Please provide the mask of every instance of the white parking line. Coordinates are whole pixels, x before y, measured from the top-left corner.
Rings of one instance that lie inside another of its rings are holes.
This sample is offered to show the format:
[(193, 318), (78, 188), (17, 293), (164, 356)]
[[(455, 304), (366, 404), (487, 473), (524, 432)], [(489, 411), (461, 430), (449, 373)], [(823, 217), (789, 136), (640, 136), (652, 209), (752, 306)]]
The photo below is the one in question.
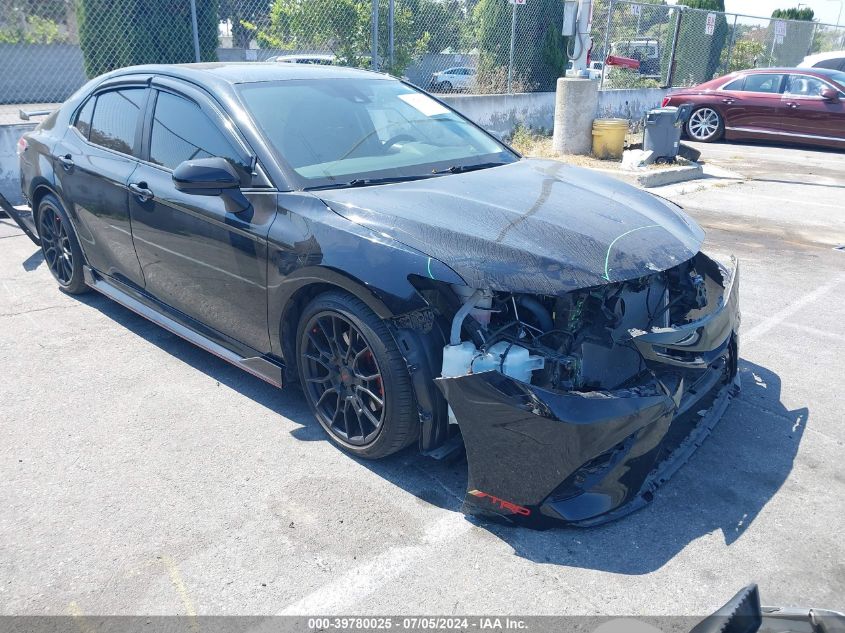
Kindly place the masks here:
[(284, 608), (278, 615), (338, 614), (351, 612), (382, 585), (400, 576), (408, 569), (416, 566), (425, 559), (441, 552), (444, 545), (457, 539), (471, 530), (474, 526), (466, 520), (463, 514), (450, 512), (427, 526), (421, 544), (392, 548), (378, 555), (371, 560), (348, 571), (332, 581)]
[[(805, 325), (801, 323), (787, 322), (782, 322), (782, 326), (795, 330), (800, 331), (815, 337), (832, 340), (840, 342), (845, 342), (845, 335), (834, 331), (823, 330), (815, 327)], [(763, 315), (755, 314), (743, 309), (742, 314), (743, 318), (749, 317), (755, 319), (764, 319)]]
[(800, 297), (780, 310), (746, 331), (741, 331), (740, 338), (742, 343), (750, 342), (760, 338), (811, 303), (829, 294), (845, 280), (845, 275), (839, 275), (827, 283)]

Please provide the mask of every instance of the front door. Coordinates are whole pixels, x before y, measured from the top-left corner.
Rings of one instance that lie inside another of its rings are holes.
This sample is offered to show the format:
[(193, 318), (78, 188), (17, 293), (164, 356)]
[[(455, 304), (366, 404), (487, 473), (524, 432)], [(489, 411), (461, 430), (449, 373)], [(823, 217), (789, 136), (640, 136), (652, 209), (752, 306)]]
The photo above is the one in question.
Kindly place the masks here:
[(818, 78), (806, 75), (793, 74), (788, 76), (780, 106), (781, 126), (783, 133), (799, 139), (803, 137), (819, 137), (823, 139), (838, 139), (845, 142), (845, 102), (841, 99), (834, 101), (828, 101), (821, 97), (821, 91), (832, 86)]
[[(216, 330), (261, 352), (270, 351), (267, 322), (267, 253), (266, 236), (275, 214), (276, 195), (273, 191), (251, 189), (248, 152), (240, 141), (222, 130), (225, 125), (221, 115), (202, 94), (188, 89), (180, 94), (161, 87), (151, 101), (151, 112), (145, 125), (143, 159), (130, 180), (130, 210), (135, 248), (143, 270), (148, 292), (162, 302)], [(251, 204), (245, 209), (234, 207), (225, 197), (191, 194), (177, 191), (172, 180), (172, 171), (183, 161), (213, 156), (225, 157), (242, 175), (243, 191)]]

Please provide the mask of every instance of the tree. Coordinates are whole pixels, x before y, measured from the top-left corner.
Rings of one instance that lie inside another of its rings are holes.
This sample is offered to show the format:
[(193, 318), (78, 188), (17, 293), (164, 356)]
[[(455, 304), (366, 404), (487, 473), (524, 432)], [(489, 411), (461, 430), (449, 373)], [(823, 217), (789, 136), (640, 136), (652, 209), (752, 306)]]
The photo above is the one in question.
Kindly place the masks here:
[[(728, 33), (727, 21), (724, 15), (724, 0), (678, 0), (677, 4), (699, 11), (682, 11), (681, 22), (675, 59), (674, 73), (670, 70), (674, 84), (693, 85), (712, 79), (718, 72)], [(716, 19), (712, 34), (707, 34), (708, 13), (716, 13)], [(667, 40), (667, 57), (672, 37)]]
[(771, 16), (773, 18), (813, 22), (815, 15), (813, 9), (806, 7), (802, 7), (800, 8), (778, 9), (774, 10)]
[(268, 11), (269, 3), (261, 2), (254, 0), (220, 0), (220, 19), (224, 21), (228, 20), (231, 25), (232, 43), (234, 48), (249, 48), (254, 30), (251, 26), (265, 22), (268, 18)]
[[(181, 63), (195, 61), (190, 4), (181, 0), (79, 0), (79, 35), (87, 76), (92, 77), (114, 69), (130, 65), (150, 63)], [(218, 17), (216, 0), (205, 0), (196, 2), (200, 54), (203, 61), (216, 61)]]
[[(303, 51), (324, 50), (333, 53), (341, 65), (368, 66), (372, 48), (371, 32), (372, 8), (371, 0), (274, 0), (270, 10), (269, 23), (264, 29), (250, 23), (260, 47)], [(394, 23), (394, 61), (390, 65), (389, 58), (388, 2), (379, 3), (379, 23), (378, 46), (380, 69), (397, 75), (401, 74), (414, 59), (426, 52), (433, 52), (460, 45), (460, 17), (462, 13), (456, 0), (404, 0), (395, 2)]]
[(6, 1), (0, 3), (0, 43), (50, 44), (67, 42), (69, 38), (59, 25), (64, 20), (67, 7), (64, 0), (31, 0), (24, 4)]
[[(516, 7), (516, 21), (513, 69), (514, 91), (554, 91), (557, 78), (565, 74), (568, 59), (566, 38), (561, 35), (564, 4), (555, 0), (532, 0)], [(480, 54), (478, 72), (479, 87), (499, 91), (506, 87), (510, 55), (510, 44), (512, 5), (502, 0), (480, 0), (473, 9), (472, 20)]]
[(768, 53), (763, 43), (752, 39), (743, 39), (736, 42), (732, 51), (730, 61), (726, 64), (728, 73), (752, 68), (769, 66), (770, 64)]

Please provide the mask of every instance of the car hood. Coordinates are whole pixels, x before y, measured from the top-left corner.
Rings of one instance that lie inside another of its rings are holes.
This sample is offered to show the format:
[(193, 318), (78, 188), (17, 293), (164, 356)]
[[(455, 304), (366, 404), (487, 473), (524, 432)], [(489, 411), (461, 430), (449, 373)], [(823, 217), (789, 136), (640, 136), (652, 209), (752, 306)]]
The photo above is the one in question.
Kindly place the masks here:
[(634, 278), (673, 267), (699, 252), (704, 232), (677, 206), (610, 177), (555, 161), (523, 159), (514, 163), (477, 171), (402, 183), (320, 191), (318, 195), (332, 210), (349, 220), (423, 252), (451, 267), (469, 286), (506, 291), (553, 295), (598, 285)]

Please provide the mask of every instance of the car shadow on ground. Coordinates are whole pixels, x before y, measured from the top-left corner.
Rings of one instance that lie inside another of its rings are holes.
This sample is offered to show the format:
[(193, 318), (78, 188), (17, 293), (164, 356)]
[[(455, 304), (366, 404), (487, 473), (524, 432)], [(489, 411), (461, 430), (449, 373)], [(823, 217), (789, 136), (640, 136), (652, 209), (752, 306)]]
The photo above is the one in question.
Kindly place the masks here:
[[(539, 563), (578, 567), (632, 575), (649, 573), (663, 566), (694, 540), (715, 532), (729, 545), (740, 538), (789, 476), (810, 413), (806, 407), (789, 410), (781, 401), (781, 384), (777, 373), (741, 359), (740, 373), (743, 390), (704, 444), (681, 470), (656, 494), (654, 502), (642, 510), (607, 525), (586, 529), (562, 527), (540, 532), (478, 520), (472, 516), (466, 519), (511, 545), (516, 555)], [(290, 433), (300, 441), (326, 441), (325, 434), (309, 410), (298, 387), (279, 390), (183, 340), (95, 292), (76, 298), (185, 363), (300, 426)], [(459, 512), (466, 487), (466, 462), (462, 459), (437, 461), (419, 454), (414, 447), (378, 461), (355, 460), (371, 471), (422, 501), (445, 510)]]

